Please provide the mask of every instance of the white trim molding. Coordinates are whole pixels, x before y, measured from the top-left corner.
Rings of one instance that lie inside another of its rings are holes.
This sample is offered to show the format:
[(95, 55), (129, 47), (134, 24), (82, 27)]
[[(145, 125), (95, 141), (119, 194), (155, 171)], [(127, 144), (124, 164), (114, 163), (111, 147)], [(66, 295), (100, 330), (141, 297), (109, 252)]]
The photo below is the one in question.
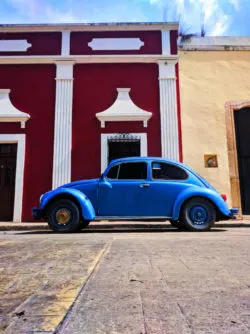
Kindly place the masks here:
[(176, 61), (169, 61), (167, 62), (159, 62), (159, 76), (160, 98), (160, 105), (161, 127), (161, 137), (162, 157), (171, 159), (179, 161), (179, 147), (178, 128), (177, 105), (176, 83), (175, 68)]
[(25, 160), (25, 134), (0, 134), (0, 144), (11, 143), (16, 143), (17, 145), (17, 157), (16, 166), (15, 185), (14, 206), (13, 221), (16, 222), (21, 222), (22, 217), (22, 213), (23, 191), (24, 170)]
[(101, 123), (101, 127), (104, 128), (105, 126), (105, 122), (120, 121), (143, 121), (144, 127), (147, 127), (148, 120), (152, 117), (152, 113), (144, 110), (136, 106), (129, 96), (130, 88), (117, 88), (118, 94), (117, 98), (113, 105), (104, 111), (96, 114), (96, 116)]
[(28, 44), (27, 40), (0, 40), (0, 52), (26, 52), (28, 48), (29, 48), (33, 45), (29, 43)]
[[(122, 135), (119, 133), (110, 133), (106, 134), (101, 134), (101, 173), (103, 173), (107, 167), (108, 163), (108, 139), (110, 138), (114, 138), (117, 136)], [(140, 155), (143, 156), (147, 156), (147, 133), (128, 133), (126, 135), (138, 138), (140, 141)]]
[(165, 61), (176, 60), (178, 59), (178, 55), (154, 55), (138, 54), (133, 55), (85, 55), (53, 56), (0, 56), (0, 64), (56, 64), (59, 62), (73, 62), (78, 64), (99, 63), (157, 63), (161, 60)]
[(55, 114), (54, 137), (53, 173), (52, 189), (54, 189), (66, 183), (71, 181), (71, 159), (72, 137), (72, 121), (73, 87), (73, 62), (62, 62), (64, 63), (57, 62), (56, 85), (56, 95)]
[(93, 50), (140, 50), (140, 49), (144, 44), (144, 42), (139, 38), (93, 38), (91, 42), (88, 43), (88, 46)]
[(26, 121), (30, 118), (30, 115), (26, 113), (20, 111), (16, 108), (15, 108), (11, 102), (9, 97), (10, 89), (0, 89), (0, 122), (21, 122), (21, 127), (25, 129), (25, 125)]

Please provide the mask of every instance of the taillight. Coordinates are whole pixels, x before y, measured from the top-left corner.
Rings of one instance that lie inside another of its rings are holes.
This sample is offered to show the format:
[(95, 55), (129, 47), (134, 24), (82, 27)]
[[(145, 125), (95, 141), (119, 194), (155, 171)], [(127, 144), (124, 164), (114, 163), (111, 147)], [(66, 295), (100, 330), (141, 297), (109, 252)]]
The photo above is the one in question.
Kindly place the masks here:
[(227, 201), (227, 195), (225, 194), (221, 194), (221, 198), (222, 197), (224, 201)]

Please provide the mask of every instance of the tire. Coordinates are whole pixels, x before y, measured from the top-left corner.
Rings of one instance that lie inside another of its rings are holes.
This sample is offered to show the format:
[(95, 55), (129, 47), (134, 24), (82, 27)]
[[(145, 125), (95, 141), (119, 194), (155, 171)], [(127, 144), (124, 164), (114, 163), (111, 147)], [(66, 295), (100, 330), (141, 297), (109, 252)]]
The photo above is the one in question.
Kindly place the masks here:
[(186, 230), (186, 227), (185, 226), (181, 221), (177, 220), (178, 221), (174, 220), (169, 220), (170, 224), (174, 227), (180, 230)]
[(180, 221), (188, 230), (193, 231), (208, 231), (214, 224), (216, 220), (216, 210), (214, 205), (209, 201), (204, 198), (197, 197), (189, 200), (185, 203), (181, 210)]
[(47, 213), (48, 211), (47, 217), (48, 223), (51, 229), (56, 232), (73, 232), (77, 230), (80, 224), (80, 220), (81, 218), (79, 209), (77, 205), (72, 201), (68, 199), (61, 199), (57, 201), (52, 203), (49, 207)]

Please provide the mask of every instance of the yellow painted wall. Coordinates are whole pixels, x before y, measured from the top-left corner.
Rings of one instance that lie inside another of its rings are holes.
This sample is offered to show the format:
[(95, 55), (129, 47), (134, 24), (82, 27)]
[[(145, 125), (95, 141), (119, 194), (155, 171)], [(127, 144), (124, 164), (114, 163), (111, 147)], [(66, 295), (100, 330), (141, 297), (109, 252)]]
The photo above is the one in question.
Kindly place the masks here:
[[(183, 155), (184, 162), (203, 176), (222, 193), (226, 193), (229, 198), (228, 204), (231, 206), (229, 172), (226, 131), (225, 114), (225, 102), (232, 100), (243, 100), (250, 99), (250, 51), (180, 51), (180, 84)], [(204, 168), (204, 154), (218, 154), (218, 168)]]

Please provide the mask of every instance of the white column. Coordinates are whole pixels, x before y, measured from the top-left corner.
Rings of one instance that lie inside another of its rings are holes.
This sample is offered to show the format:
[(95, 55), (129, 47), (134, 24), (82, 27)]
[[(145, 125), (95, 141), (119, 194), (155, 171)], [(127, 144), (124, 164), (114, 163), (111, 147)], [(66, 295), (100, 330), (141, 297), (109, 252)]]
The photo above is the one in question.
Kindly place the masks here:
[(54, 138), (54, 146), (53, 169), (53, 180), (52, 185), (53, 189), (54, 189), (63, 184), (71, 181), (71, 159), (72, 137), (72, 108), (73, 86), (73, 67), (74, 63), (70, 61), (67, 62), (57, 63), (56, 86), (56, 94), (55, 115)]
[(179, 151), (178, 128), (177, 105), (176, 83), (175, 66), (177, 61), (173, 60), (166, 61), (159, 61), (159, 76), (160, 98), (160, 105), (161, 127), (161, 139), (162, 157), (171, 159), (175, 160), (179, 160)]
[(170, 42), (170, 31), (168, 30), (162, 30), (161, 33), (162, 49), (162, 54), (165, 55), (170, 55), (171, 51), (170, 50), (171, 45)]
[(61, 52), (61, 55), (64, 56), (69, 56), (70, 54), (70, 31), (63, 31), (62, 34)]

